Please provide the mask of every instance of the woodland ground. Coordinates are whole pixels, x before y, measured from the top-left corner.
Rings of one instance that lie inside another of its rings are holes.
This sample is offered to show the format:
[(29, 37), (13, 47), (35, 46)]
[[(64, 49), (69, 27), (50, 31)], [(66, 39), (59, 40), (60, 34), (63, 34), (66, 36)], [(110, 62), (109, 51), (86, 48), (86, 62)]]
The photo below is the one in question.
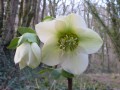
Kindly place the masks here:
[[(14, 77), (14, 79), (10, 81), (8, 85), (2, 84), (5, 86), (0, 86), (0, 90), (67, 90), (67, 80), (63, 77), (59, 78), (61, 79), (56, 80), (56, 81), (50, 78), (48, 72), (46, 75), (38, 75), (37, 73), (37, 76), (32, 74), (30, 74), (30, 71), (28, 74), (24, 73), (19, 77)], [(83, 74), (80, 76), (78, 76), (73, 79), (73, 90), (120, 90), (120, 74)], [(48, 76), (49, 78), (47, 78)]]

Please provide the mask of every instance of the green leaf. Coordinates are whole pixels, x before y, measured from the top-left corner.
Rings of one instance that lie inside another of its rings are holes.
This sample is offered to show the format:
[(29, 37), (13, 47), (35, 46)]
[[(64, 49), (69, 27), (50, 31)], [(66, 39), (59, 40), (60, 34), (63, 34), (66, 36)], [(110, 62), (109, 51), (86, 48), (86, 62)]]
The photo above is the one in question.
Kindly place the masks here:
[(13, 39), (12, 39), (8, 47), (6, 48), (11, 49), (15, 49), (17, 46), (19, 38), (17, 37)]
[(55, 79), (56, 79), (60, 78), (61, 74), (61, 69), (55, 69), (51, 72), (51, 76)]
[(66, 77), (67, 78), (73, 78), (74, 76), (74, 75), (64, 70), (62, 70), (62, 76)]
[(54, 18), (50, 16), (46, 16), (43, 20), (44, 21), (50, 21), (54, 19)]
[(32, 28), (28, 27), (20, 27), (19, 26), (18, 31), (21, 35), (25, 33), (36, 33)]
[(50, 68), (47, 68), (40, 70), (39, 74), (45, 74), (43, 73), (48, 72), (54, 70)]
[(36, 34), (32, 33), (27, 33), (23, 34), (20, 38), (18, 42), (18, 46), (25, 42), (33, 43), (34, 42), (38, 43), (37, 36)]

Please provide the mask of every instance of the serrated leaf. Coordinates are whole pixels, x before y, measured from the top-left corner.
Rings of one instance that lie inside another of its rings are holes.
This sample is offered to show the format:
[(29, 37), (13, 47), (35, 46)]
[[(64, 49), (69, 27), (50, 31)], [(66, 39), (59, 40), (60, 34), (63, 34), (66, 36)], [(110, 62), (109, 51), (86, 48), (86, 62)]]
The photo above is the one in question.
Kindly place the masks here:
[(13, 39), (12, 39), (8, 47), (6, 48), (11, 49), (15, 49), (17, 46), (19, 38), (17, 37)]
[(50, 21), (54, 19), (54, 18), (50, 16), (46, 16), (43, 20), (44, 21)]
[(66, 77), (67, 78), (73, 78), (74, 76), (74, 75), (64, 70), (62, 70), (62, 76)]
[(55, 79), (56, 79), (60, 78), (61, 74), (61, 69), (55, 69), (51, 72), (51, 76)]
[(21, 35), (25, 33), (35, 33), (35, 32), (32, 28), (28, 27), (20, 27), (19, 26), (18, 31)]
[(26, 33), (24, 34), (20, 37), (20, 38), (18, 42), (18, 46), (25, 42), (30, 42), (31, 43), (35, 42), (38, 43), (37, 36), (36, 34), (30, 33)]

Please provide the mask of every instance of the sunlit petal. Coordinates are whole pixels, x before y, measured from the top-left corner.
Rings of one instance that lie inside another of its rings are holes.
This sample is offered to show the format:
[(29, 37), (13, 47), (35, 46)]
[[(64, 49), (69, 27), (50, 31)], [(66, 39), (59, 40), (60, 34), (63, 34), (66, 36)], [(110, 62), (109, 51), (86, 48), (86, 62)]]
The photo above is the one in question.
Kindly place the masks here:
[(80, 34), (80, 39), (79, 46), (81, 49), (81, 51), (82, 49), (85, 53), (90, 54), (97, 52), (100, 48), (102, 46), (103, 42), (99, 35), (94, 31), (90, 29), (86, 28), (85, 27), (85, 31), (81, 33)]
[(64, 57), (63, 59), (65, 59), (61, 66), (62, 66), (63, 69), (68, 72), (76, 75), (79, 75), (85, 71), (88, 65), (88, 55), (87, 54), (79, 53), (77, 54), (75, 54)]
[(28, 56), (28, 52), (30, 45), (28, 43), (24, 43), (22, 44), (18, 47), (17, 46), (16, 52), (14, 58), (15, 65), (17, 63), (18, 63), (23, 60), (23, 58), (25, 59), (24, 60), (28, 58), (25, 58), (23, 57)]
[(37, 43), (32, 43), (31, 46), (33, 52), (39, 63), (41, 60), (41, 50)]
[(29, 52), (29, 60), (27, 61), (27, 65), (32, 68), (36, 68), (39, 64), (37, 59), (31, 49)]
[(58, 47), (55, 39), (51, 40), (50, 40), (46, 43), (45, 44), (42, 49), (42, 63), (46, 64), (50, 66), (56, 65), (60, 63), (60, 51)]
[(27, 65), (28, 56), (26, 56), (19, 62), (19, 66), (21, 70), (22, 69), (26, 67)]
[(44, 43), (52, 36), (55, 34), (53, 34), (55, 30), (55, 21), (53, 20), (54, 21), (50, 21), (42, 22), (38, 23), (35, 27), (37, 34), (40, 40)]
[(64, 21), (56, 20), (55, 24), (55, 28), (57, 32), (64, 30), (66, 30), (66, 25)]
[(73, 14), (69, 14), (69, 15), (65, 17), (64, 15), (64, 17), (60, 17), (55, 20), (59, 20), (64, 21), (69, 28), (76, 28), (74, 29), (79, 28), (83, 27), (86, 28), (87, 26), (84, 20), (80, 15), (75, 14), (71, 13)]
[(41, 52), (40, 47), (36, 44), (38, 43), (32, 43), (31, 46), (31, 50), (29, 52), (29, 57), (28, 66), (32, 67), (30, 68), (35, 68), (40, 64), (41, 58)]

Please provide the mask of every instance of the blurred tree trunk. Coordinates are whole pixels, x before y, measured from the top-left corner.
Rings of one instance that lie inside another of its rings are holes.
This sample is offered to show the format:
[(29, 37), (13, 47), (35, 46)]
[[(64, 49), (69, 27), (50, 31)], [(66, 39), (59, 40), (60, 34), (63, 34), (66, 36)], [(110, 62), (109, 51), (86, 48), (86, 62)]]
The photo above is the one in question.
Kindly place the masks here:
[(108, 14), (107, 15), (107, 16), (109, 20), (111, 25), (110, 24), (110, 28), (109, 25), (106, 25), (106, 21), (102, 19), (101, 18), (98, 12), (96, 6), (95, 8), (95, 4), (94, 6), (89, 0), (86, 0), (86, 4), (88, 5), (90, 12), (102, 26), (104, 28), (104, 32), (107, 33), (111, 40), (114, 46), (115, 50), (117, 53), (118, 58), (120, 61), (120, 42), (119, 44), (120, 40), (120, 30), (119, 32), (120, 26), (119, 28), (120, 24), (119, 9), (120, 11), (119, 6), (120, 8), (120, 1), (118, 0), (117, 0), (117, 4), (114, 0), (107, 0), (106, 6), (107, 4), (107, 9), (106, 10)]
[(15, 27), (15, 21), (18, 8), (18, 2), (20, 1), (16, 0), (15, 1), (13, 0), (7, 0), (7, 6), (3, 8), (5, 8), (5, 9), (3, 13), (5, 13), (3, 17), (3, 24), (2, 31), (3, 29), (2, 36), (2, 40), (3, 38), (2, 42), (4, 45), (8, 44), (10, 42), (14, 35)]
[(33, 26), (38, 23), (40, 19), (39, 14), (40, 8), (41, 0), (37, 0), (36, 12), (33, 19)]
[[(49, 6), (50, 16), (54, 17), (55, 18), (56, 17), (57, 7), (58, 3), (62, 0), (48, 0), (49, 2)], [(65, 1), (66, 3), (66, 0)], [(64, 7), (64, 9), (65, 9), (65, 8)]]
[[(33, 26), (37, 23), (38, 23), (39, 10), (40, 2), (42, 0), (20, 0), (22, 1), (18, 0), (0, 0), (0, 73), (1, 73), (2, 73), (2, 75), (0, 74), (0, 82), (0, 86), (3, 88), (7, 87), (10, 82), (9, 81), (13, 79), (15, 79), (16, 75), (18, 75), (19, 78), (19, 70), (15, 68), (17, 68), (14, 63), (13, 56), (14, 58), (14, 51), (12, 50), (8, 50), (7, 47), (12, 39), (15, 35), (17, 27), (20, 26), (28, 27), (32, 26), (33, 29), (35, 27)], [(2, 78), (3, 75), (5, 78), (6, 79)], [(17, 7), (20, 6), (19, 8)], [(16, 78), (16, 80), (15, 83), (17, 80)], [(14, 74), (15, 72), (16, 74)]]
[(18, 13), (19, 21), (18, 26), (30, 27), (32, 24), (32, 28), (34, 28), (34, 26), (37, 22), (38, 24), (39, 10), (41, 0), (21, 0), (20, 4), (19, 15)]
[[(19, 0), (0, 0), (0, 36), (1, 34), (0, 41), (1, 39), (0, 44), (0, 71), (2, 74), (6, 79), (2, 78), (4, 79), (0, 80), (0, 86), (6, 86), (6, 85), (9, 81), (8, 76), (10, 72), (13, 72), (11, 71), (15, 69), (16, 68), (11, 68), (12, 67), (14, 66), (15, 67), (13, 63), (13, 51), (11, 50), (9, 50), (5, 47), (7, 47), (11, 40), (14, 36), (15, 28), (15, 22), (17, 13)], [(14, 78), (14, 75), (11, 75), (11, 77), (13, 76)], [(8, 69), (10, 68), (12, 69), (10, 70)], [(6, 6), (5, 4), (6, 2)]]
[(43, 0), (43, 6), (41, 16), (41, 22), (43, 20), (46, 7), (46, 0)]
[(3, 17), (4, 7), (3, 0), (0, 0), (0, 35), (2, 32), (2, 30), (1, 30), (3, 26)]
[(107, 61), (107, 72), (110, 73), (111, 72), (110, 68), (110, 64), (109, 53), (109, 45), (108, 41), (107, 34), (105, 34), (105, 38), (104, 36), (106, 42), (105, 43), (106, 49)]
[(37, 0), (30, 0), (32, 1), (28, 0), (21, 0), (20, 8), (19, 13), (19, 26), (24, 26), (29, 27), (33, 17), (34, 17), (34, 16), (36, 12), (36, 5), (37, 7), (36, 3), (37, 5)]

